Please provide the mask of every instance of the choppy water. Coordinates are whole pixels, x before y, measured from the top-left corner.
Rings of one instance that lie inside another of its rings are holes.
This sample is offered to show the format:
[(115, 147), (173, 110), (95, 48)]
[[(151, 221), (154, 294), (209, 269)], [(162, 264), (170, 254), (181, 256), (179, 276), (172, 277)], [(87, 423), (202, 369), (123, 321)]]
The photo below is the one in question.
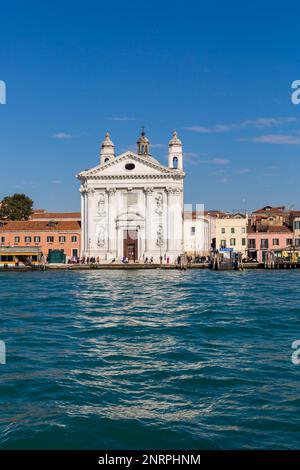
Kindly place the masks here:
[(300, 367), (291, 363), (291, 343), (300, 337), (300, 302), (299, 293), (300, 271), (274, 272), (255, 271), (249, 272), (157, 271), (120, 271), (0, 273), (0, 339), (7, 343), (7, 365), (0, 365), (0, 449), (98, 448), (125, 449), (185, 448), (190, 449), (259, 448), (296, 448), (300, 446)]

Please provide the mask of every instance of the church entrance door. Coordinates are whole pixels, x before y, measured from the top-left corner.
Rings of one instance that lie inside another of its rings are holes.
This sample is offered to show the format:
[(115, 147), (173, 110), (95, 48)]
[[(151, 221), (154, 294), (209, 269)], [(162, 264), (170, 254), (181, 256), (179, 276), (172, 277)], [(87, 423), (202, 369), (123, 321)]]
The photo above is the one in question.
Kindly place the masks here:
[(138, 241), (137, 237), (138, 233), (137, 230), (125, 230), (124, 233), (124, 256), (128, 258), (129, 261), (136, 261), (138, 258)]

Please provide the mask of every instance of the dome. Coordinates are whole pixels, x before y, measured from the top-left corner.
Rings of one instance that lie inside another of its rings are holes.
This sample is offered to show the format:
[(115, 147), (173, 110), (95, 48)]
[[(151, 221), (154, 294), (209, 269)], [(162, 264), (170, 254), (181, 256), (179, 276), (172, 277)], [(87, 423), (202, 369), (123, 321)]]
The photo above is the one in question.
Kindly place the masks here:
[(139, 138), (137, 142), (138, 152), (139, 155), (149, 155), (149, 151), (150, 143), (149, 139), (146, 137), (145, 132), (143, 127), (142, 126), (142, 131)]
[(175, 131), (174, 130), (172, 138), (169, 142), (169, 145), (182, 145), (182, 144), (181, 140), (177, 137), (177, 132)]
[(112, 141), (110, 139), (110, 135), (108, 131), (105, 135), (105, 139), (103, 141), (101, 145), (102, 149), (104, 147), (114, 147), (114, 145)]
[(100, 160), (101, 164), (109, 163), (110, 162), (114, 160), (115, 156), (115, 148), (113, 143), (110, 139), (110, 135), (108, 131), (105, 135), (105, 139), (103, 140), (101, 144), (100, 155)]
[(146, 136), (144, 131), (142, 131), (140, 136), (137, 142), (138, 144), (141, 143), (148, 143), (149, 145), (149, 140)]

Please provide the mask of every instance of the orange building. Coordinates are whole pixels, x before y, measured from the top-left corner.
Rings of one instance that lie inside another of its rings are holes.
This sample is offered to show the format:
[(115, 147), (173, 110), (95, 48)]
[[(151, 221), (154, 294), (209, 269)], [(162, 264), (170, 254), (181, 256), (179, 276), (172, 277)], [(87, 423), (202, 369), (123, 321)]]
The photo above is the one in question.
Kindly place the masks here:
[[(52, 213), (48, 213), (44, 220), (12, 221), (0, 221), (0, 247), (39, 247), (44, 256), (48, 258), (49, 250), (63, 250), (67, 260), (74, 258), (80, 257), (81, 229), (81, 224), (75, 215), (73, 220), (71, 214), (61, 214), (55, 218), (52, 218)], [(36, 217), (34, 212), (33, 217)]]

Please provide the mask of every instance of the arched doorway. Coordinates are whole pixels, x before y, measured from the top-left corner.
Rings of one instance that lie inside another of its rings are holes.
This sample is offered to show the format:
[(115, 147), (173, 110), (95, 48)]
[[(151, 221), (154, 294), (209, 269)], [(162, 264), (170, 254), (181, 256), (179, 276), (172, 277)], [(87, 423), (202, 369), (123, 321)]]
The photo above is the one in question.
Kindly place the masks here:
[(123, 252), (125, 257), (130, 261), (134, 261), (138, 260), (138, 230), (129, 229), (126, 230), (124, 230), (123, 235)]
[(133, 211), (125, 211), (118, 215), (116, 219), (117, 239), (117, 257), (126, 257), (129, 261), (134, 262), (143, 258), (143, 254), (145, 250), (145, 219), (140, 213), (132, 210)]

